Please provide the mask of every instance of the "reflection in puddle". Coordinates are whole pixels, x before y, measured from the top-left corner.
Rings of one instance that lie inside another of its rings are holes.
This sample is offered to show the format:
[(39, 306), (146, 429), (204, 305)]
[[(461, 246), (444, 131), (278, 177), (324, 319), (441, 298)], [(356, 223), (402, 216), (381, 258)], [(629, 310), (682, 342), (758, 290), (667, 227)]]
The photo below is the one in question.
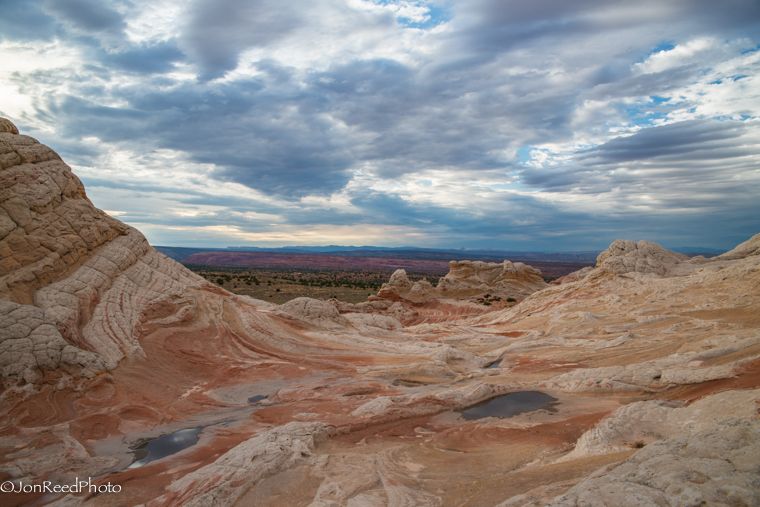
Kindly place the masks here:
[(526, 412), (542, 409), (546, 409), (550, 412), (556, 412), (555, 406), (558, 400), (548, 394), (538, 391), (522, 391), (511, 393), (493, 398), (470, 407), (461, 411), (462, 415), (466, 420), (470, 420), (488, 417), (511, 417)]
[(199, 439), (199, 435), (204, 427), (200, 427), (182, 429), (177, 431), (147, 440), (133, 448), (133, 452), (135, 460), (128, 468), (137, 468), (143, 466), (148, 463), (176, 453), (197, 443)]

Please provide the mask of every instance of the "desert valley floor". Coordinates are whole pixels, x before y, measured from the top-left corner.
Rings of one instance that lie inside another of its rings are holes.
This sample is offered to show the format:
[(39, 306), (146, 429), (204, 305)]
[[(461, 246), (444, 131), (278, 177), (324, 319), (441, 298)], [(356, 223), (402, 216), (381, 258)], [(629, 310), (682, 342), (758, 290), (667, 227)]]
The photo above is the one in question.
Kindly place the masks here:
[[(1, 505), (478, 506), (760, 505), (760, 234), (714, 258), (686, 257), (645, 241), (615, 241), (591, 266), (547, 285), (536, 269), (521, 263), (454, 262), (440, 282), (412, 281), (400, 270), (365, 302), (351, 303), (300, 298), (278, 305), (227, 292), (152, 249), (141, 233), (93, 207), (76, 175), (54, 152), (0, 118), (0, 371), (3, 383), (0, 410), (0, 480), (32, 484), (46, 480), (63, 484), (77, 476), (122, 486), (119, 493), (90, 494), (0, 493)], [(485, 306), (469, 300), (487, 294), (518, 304)]]

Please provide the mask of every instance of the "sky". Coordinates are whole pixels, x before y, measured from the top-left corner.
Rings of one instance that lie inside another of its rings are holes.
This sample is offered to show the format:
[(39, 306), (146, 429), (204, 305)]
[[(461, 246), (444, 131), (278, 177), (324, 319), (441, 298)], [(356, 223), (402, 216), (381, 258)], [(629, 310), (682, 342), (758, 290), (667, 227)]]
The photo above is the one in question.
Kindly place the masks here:
[(80, 177), (93, 204), (141, 230), (153, 244), (179, 246), (375, 245), (558, 251), (602, 249), (615, 238), (650, 239), (670, 247), (693, 246), (727, 249), (760, 231), (760, 3), (755, 0), (524, 1), (504, 0), (0, 0), (0, 112), (27, 134), (54, 148)]

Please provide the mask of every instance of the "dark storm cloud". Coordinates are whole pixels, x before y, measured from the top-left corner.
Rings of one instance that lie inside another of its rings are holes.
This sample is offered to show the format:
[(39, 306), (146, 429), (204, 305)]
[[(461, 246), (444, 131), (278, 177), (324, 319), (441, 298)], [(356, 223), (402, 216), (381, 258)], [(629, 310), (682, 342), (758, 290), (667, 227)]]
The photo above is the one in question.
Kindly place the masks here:
[(121, 33), (127, 25), (121, 14), (111, 7), (107, 1), (95, 0), (53, 0), (45, 3), (46, 10), (74, 28), (86, 32), (104, 32)]
[(747, 145), (743, 136), (748, 133), (748, 126), (742, 122), (736, 121), (692, 120), (655, 127), (645, 128), (628, 137), (618, 137), (584, 153), (580, 153), (579, 159), (585, 159), (593, 163), (610, 163), (654, 159), (673, 161), (684, 160), (688, 161), (726, 159), (757, 154), (760, 148), (757, 144)]
[(553, 0), (541, 0), (528, 2), (495, 0), (475, 0), (474, 5), (462, 3), (457, 5), (455, 15), (459, 14), (462, 21), (462, 29), (453, 35), (459, 43), (463, 43), (472, 51), (477, 53), (484, 60), (504, 51), (529, 44), (538, 39), (549, 37), (556, 40), (599, 28), (598, 23), (593, 23), (585, 14), (599, 2), (583, 1), (568, 2)]
[(377, 223), (402, 223), (423, 228), (444, 229), (449, 235), (461, 238), (478, 239), (484, 242), (496, 240), (507, 235), (528, 233), (538, 235), (565, 230), (573, 224), (578, 228), (583, 223), (590, 223), (591, 217), (587, 214), (571, 212), (562, 214), (553, 206), (530, 196), (511, 194), (505, 196), (497, 203), (483, 203), (479, 208), (454, 208), (424, 203), (416, 203), (405, 200), (396, 195), (375, 191), (357, 193), (353, 198), (352, 203), (363, 211), (363, 215), (371, 218)]
[(27, 0), (0, 0), (0, 41), (7, 40), (25, 41), (39, 39), (45, 40), (51, 38), (56, 33), (56, 24), (54, 18), (45, 13), (40, 2), (31, 2)]
[(700, 72), (700, 66), (697, 62), (689, 65), (685, 65), (659, 72), (644, 74), (634, 74), (629, 66), (626, 72), (620, 72), (617, 80), (595, 83), (594, 87), (588, 93), (589, 98), (600, 100), (611, 99), (622, 97), (636, 96), (659, 95), (667, 94), (693, 81), (695, 76)]
[(183, 60), (184, 55), (174, 41), (163, 41), (153, 44), (144, 44), (128, 46), (126, 49), (109, 52), (101, 49), (96, 50), (96, 57), (101, 64), (110, 68), (121, 69), (128, 72), (147, 73), (163, 73), (173, 70), (177, 62)]
[(142, 193), (147, 193), (168, 194), (172, 193), (183, 196), (182, 202), (198, 204), (209, 204), (204, 200), (208, 195), (195, 191), (190, 191), (186, 189), (172, 187), (167, 185), (153, 184), (145, 182), (133, 182), (115, 181), (108, 179), (92, 177), (83, 177), (82, 180), (88, 187), (93, 187), (115, 189), (127, 189), (136, 191)]
[(531, 133), (556, 128), (565, 123), (569, 115), (571, 102), (566, 95), (550, 98), (540, 92), (526, 98), (523, 94), (528, 85), (516, 77), (507, 91), (498, 89), (498, 78), (472, 75), (468, 77), (443, 73), (435, 69), (429, 74), (394, 61), (377, 59), (353, 61), (312, 75), (307, 92), (313, 110), (328, 112), (348, 125), (358, 134), (365, 134), (366, 141), (353, 147), (357, 159), (375, 161), (381, 174), (391, 177), (431, 167), (454, 166), (488, 170), (505, 166), (505, 159), (493, 153), (510, 144), (513, 123), (531, 123)]
[(624, 194), (633, 197), (645, 193), (660, 201), (664, 208), (692, 208), (697, 209), (725, 204), (727, 194), (741, 200), (755, 192), (733, 176), (753, 172), (757, 166), (757, 156), (760, 151), (760, 138), (754, 134), (755, 128), (742, 122), (726, 120), (694, 120), (643, 129), (632, 135), (613, 139), (601, 145), (578, 153), (571, 162), (552, 167), (526, 168), (521, 172), (521, 181), (547, 191), (558, 192), (573, 190), (585, 193), (602, 193), (621, 188)]
[(217, 77), (236, 67), (239, 54), (246, 49), (259, 46), (264, 46), (281, 38), (303, 23), (302, 15), (303, 5), (299, 6), (297, 2), (282, 2), (278, 0), (197, 0), (192, 4), (189, 23), (183, 37), (183, 41), (189, 53), (193, 56), (200, 67), (205, 78)]
[[(120, 98), (129, 101), (130, 107), (103, 107), (94, 102), (68, 96), (50, 108), (58, 110), (66, 120), (61, 126), (69, 136), (95, 136), (108, 141), (130, 141), (184, 151), (196, 162), (217, 164), (216, 175), (219, 179), (238, 182), (253, 188), (292, 199), (309, 193), (322, 194), (334, 191), (345, 185), (349, 177), (347, 170), (352, 162), (344, 142), (332, 134), (332, 125), (319, 115), (301, 115), (299, 109), (308, 99), (296, 87), (270, 86), (266, 79), (251, 79), (207, 87), (202, 84), (184, 83), (162, 92), (147, 85), (120, 90)], [(281, 86), (282, 75), (275, 75), (275, 81)]]
[(413, 116), (418, 105), (424, 106), (424, 90), (420, 90), (416, 84), (413, 70), (396, 61), (384, 59), (374, 60), (355, 60), (312, 75), (309, 80), (309, 95), (315, 110), (328, 109), (337, 113), (343, 121), (352, 126), (371, 126), (372, 129), (381, 130), (392, 129), (404, 116), (404, 112)]
[[(139, 0), (124, 3), (66, 0), (43, 3), (0, 0), (16, 24), (0, 19), (0, 37), (10, 40), (59, 37), (85, 54), (88, 64), (76, 70), (30, 73), (29, 87), (53, 88), (57, 81), (66, 81), (65, 91), (51, 96), (40, 92), (34, 108), (63, 140), (92, 136), (142, 154), (161, 147), (179, 151), (192, 162), (215, 164), (211, 176), (220, 181), (237, 183), (280, 198), (280, 204), (267, 207), (246, 198), (231, 199), (200, 193), (177, 197), (171, 185), (140, 189), (113, 182), (112, 187), (174, 196), (181, 204), (226, 207), (201, 219), (203, 224), (237, 225), (245, 230), (261, 230), (255, 219), (242, 218), (244, 211), (275, 212), (294, 225), (392, 224), (413, 226), (446, 237), (466, 238), (474, 246), (489, 246), (488, 241), (519, 241), (560, 245), (614, 239), (616, 230), (638, 231), (698, 237), (707, 223), (716, 242), (738, 239), (760, 213), (751, 197), (758, 184), (750, 177), (758, 156), (757, 124), (723, 117), (655, 126), (651, 117), (689, 108), (695, 97), (654, 104), (649, 97), (672, 94), (699, 81), (721, 64), (760, 42), (760, 3), (752, 1), (637, 2), (476, 0), (452, 3), (450, 24), (415, 40), (430, 46), (383, 52), (364, 33), (399, 29), (390, 13), (358, 13), (337, 1), (281, 2), (270, 0), (197, 0), (187, 3), (173, 33), (137, 43), (127, 37), (125, 19), (141, 9)], [(404, 177), (425, 170), (460, 171), (463, 193), (474, 174), (508, 186), (515, 180), (530, 192), (619, 198), (619, 204), (600, 212), (576, 211), (555, 201), (517, 194), (492, 194), (465, 210), (413, 200), (396, 193), (345, 186), (359, 168), (378, 180)], [(531, 145), (585, 143), (594, 141), (552, 163), (528, 168), (513, 155)], [(328, 41), (345, 49), (324, 62), (306, 51), (289, 62), (292, 40), (308, 43), (338, 26), (348, 38)], [(709, 47), (693, 58), (675, 57), (673, 65), (647, 70), (642, 65), (655, 49), (672, 48), (697, 38), (709, 40)], [(342, 208), (298, 203), (306, 195), (326, 195), (343, 190), (352, 207)], [(254, 78), (237, 69), (241, 55), (252, 49), (259, 60), (243, 62), (255, 68)], [(93, 151), (77, 153), (73, 143), (64, 143), (64, 153), (76, 160), (94, 160)], [(610, 126), (638, 127), (636, 134), (609, 139)], [(190, 225), (192, 219), (160, 216), (151, 223)], [(173, 71), (196, 72), (196, 80), (168, 74)], [(597, 109), (583, 107), (596, 100)]]
[[(709, 0), (662, 2), (658, 0), (645, 0), (634, 3), (624, 0), (601, 2), (597, 0), (581, 0), (570, 2), (562, 0), (537, 0), (529, 2), (518, 0), (475, 0), (455, 4), (455, 25), (460, 29), (452, 34), (470, 49), (476, 50), (482, 55), (501, 53), (514, 47), (529, 47), (544, 39), (553, 41), (572, 40), (582, 41), (589, 33), (611, 31), (625, 32), (632, 28), (638, 28), (637, 35), (662, 37), (666, 32), (668, 37), (679, 38), (685, 33), (720, 31), (724, 33), (745, 33), (760, 25), (760, 3), (749, 0), (729, 0), (725, 2), (716, 2)], [(629, 51), (612, 43), (610, 49)]]
[[(256, 63), (263, 76), (222, 84), (203, 82), (168, 87), (149, 80), (138, 87), (115, 88), (110, 98), (130, 105), (117, 111), (97, 106), (98, 96), (65, 99), (60, 110), (69, 112), (65, 121), (72, 135), (97, 135), (109, 140), (140, 139), (189, 153), (194, 161), (217, 163), (219, 179), (234, 181), (263, 191), (293, 198), (310, 193), (330, 193), (348, 182), (350, 166), (371, 161), (381, 176), (392, 177), (426, 168), (453, 167), (487, 170), (508, 170), (510, 164), (502, 150), (526, 144), (561, 140), (572, 134), (571, 118), (582, 96), (600, 98), (593, 83), (623, 78), (637, 94), (661, 88), (668, 83), (688, 81), (695, 69), (665, 73), (657, 87), (656, 78), (630, 76), (630, 58), (626, 71), (620, 62), (605, 69), (590, 63), (590, 71), (558, 81), (541, 67), (506, 77), (501, 69), (481, 60), (456, 60), (469, 51), (466, 44), (450, 55), (442, 55), (426, 67), (412, 67), (390, 59), (350, 60), (307, 75), (303, 82), (287, 67), (269, 60)], [(266, 46), (311, 21), (303, 17), (305, 7), (292, 3), (276, 8), (266, 1), (248, 2), (229, 0), (220, 3), (203, 0), (191, 4), (188, 26), (179, 39), (208, 78), (235, 67), (239, 53), (249, 47)], [(461, 23), (454, 22), (454, 39), (489, 37), (489, 49), (478, 46), (478, 54), (507, 55), (512, 43), (533, 44), (545, 34), (555, 40), (584, 39), (573, 33), (575, 24), (595, 23), (597, 29), (618, 30), (621, 21), (596, 16), (595, 2), (532, 5), (484, 1), (468, 11)], [(111, 52), (99, 51), (100, 64), (136, 72), (166, 72), (183, 56), (172, 41)], [(327, 116), (343, 122), (349, 129), (336, 130)], [(640, 22), (654, 15), (641, 14), (633, 20)], [(537, 174), (525, 180), (536, 183)], [(611, 90), (621, 81), (608, 83)]]

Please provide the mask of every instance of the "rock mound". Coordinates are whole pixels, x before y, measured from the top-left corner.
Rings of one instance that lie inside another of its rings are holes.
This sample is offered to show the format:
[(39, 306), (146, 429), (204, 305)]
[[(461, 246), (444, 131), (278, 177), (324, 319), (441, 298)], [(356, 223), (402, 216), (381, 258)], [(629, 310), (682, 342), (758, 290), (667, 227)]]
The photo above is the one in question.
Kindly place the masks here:
[(473, 292), (491, 292), (521, 299), (547, 286), (538, 269), (520, 262), (513, 262), (506, 260), (502, 263), (491, 263), (487, 262), (462, 260), (449, 262), (449, 273), (439, 281), (437, 288), (441, 293)]
[(434, 288), (428, 280), (424, 279), (414, 282), (412, 286), (409, 290), (407, 297), (408, 298), (414, 301), (422, 301), (430, 299), (434, 293)]
[(345, 325), (347, 323), (344, 318), (340, 315), (338, 308), (330, 302), (306, 297), (298, 297), (279, 306), (279, 311), (288, 315), (310, 323), (316, 325), (328, 325), (341, 324)]
[(732, 260), (744, 258), (752, 256), (760, 255), (760, 234), (756, 234), (746, 241), (738, 245), (733, 249), (717, 257), (717, 259), (726, 260)]
[(416, 303), (422, 303), (434, 299), (437, 295), (432, 285), (425, 279), (417, 281), (412, 283), (404, 269), (397, 269), (391, 276), (388, 282), (382, 285), (378, 292), (377, 296), (384, 299), (395, 301), (405, 300)]
[(389, 281), (383, 284), (378, 292), (378, 296), (385, 299), (397, 300), (402, 298), (402, 295), (408, 292), (412, 285), (405, 270), (403, 269), (396, 269), (389, 279)]
[(687, 256), (670, 251), (653, 242), (646, 241), (616, 240), (596, 258), (596, 267), (618, 274), (623, 274), (632, 272), (656, 274), (662, 276), (669, 274), (674, 267), (687, 260)]
[(95, 208), (87, 198), (82, 184), (55, 152), (28, 136), (19, 135), (16, 129), (7, 119), (0, 126), (0, 274), (0, 293), (4, 298), (20, 303), (32, 303), (35, 290), (58, 279), (67, 272), (81, 265), (91, 252), (118, 236), (128, 234), (128, 227)]
[(0, 375), (11, 382), (37, 382), (48, 372), (91, 375), (98, 371), (113, 368), (123, 357), (142, 352), (135, 336), (141, 313), (159, 300), (179, 294), (188, 287), (206, 284), (203, 280), (152, 249), (140, 233), (94, 207), (87, 197), (80, 181), (54, 151), (30, 137), (18, 134), (17, 128), (7, 119), (0, 119)]

